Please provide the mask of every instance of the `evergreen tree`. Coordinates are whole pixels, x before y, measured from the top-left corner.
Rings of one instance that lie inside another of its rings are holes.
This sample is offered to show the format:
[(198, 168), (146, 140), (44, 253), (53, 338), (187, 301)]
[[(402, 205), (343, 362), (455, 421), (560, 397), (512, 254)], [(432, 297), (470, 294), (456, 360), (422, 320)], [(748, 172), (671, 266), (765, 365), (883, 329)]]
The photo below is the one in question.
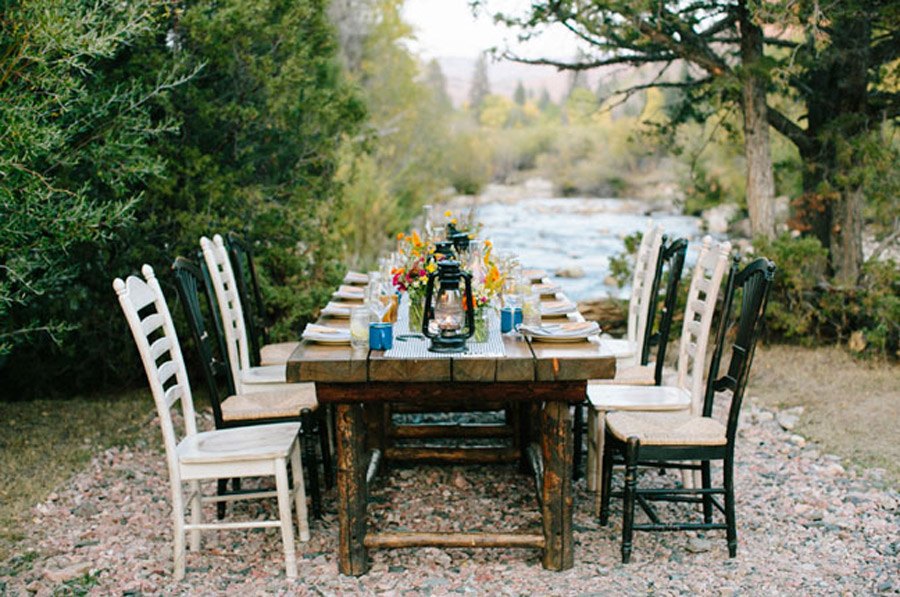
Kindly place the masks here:
[(442, 69), (437, 59), (431, 59), (426, 66), (425, 79), (425, 84), (430, 89), (434, 96), (437, 106), (444, 111), (448, 112), (452, 110), (452, 103), (447, 88), (447, 81)]
[(513, 98), (516, 104), (520, 106), (524, 105), (527, 99), (526, 91), (523, 84), (521, 80), (519, 80), (515, 89)]
[(491, 94), (490, 83), (488, 75), (486, 56), (482, 53), (478, 59), (474, 68), (473, 75), (468, 97), (470, 110), (475, 114), (479, 114), (483, 106), (485, 98)]

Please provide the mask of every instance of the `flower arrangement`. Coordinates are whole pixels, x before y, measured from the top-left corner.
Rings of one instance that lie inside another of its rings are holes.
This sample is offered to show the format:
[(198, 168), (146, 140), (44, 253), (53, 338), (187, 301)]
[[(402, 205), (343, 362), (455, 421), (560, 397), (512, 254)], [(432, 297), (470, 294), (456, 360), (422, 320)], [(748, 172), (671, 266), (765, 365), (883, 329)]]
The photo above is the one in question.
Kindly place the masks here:
[(399, 232), (397, 238), (398, 242), (397, 265), (391, 270), (392, 284), (398, 291), (407, 293), (412, 297), (421, 297), (425, 290), (428, 274), (436, 270), (436, 264), (428, 259), (433, 250), (429, 244), (423, 241), (417, 231), (413, 231), (409, 236)]

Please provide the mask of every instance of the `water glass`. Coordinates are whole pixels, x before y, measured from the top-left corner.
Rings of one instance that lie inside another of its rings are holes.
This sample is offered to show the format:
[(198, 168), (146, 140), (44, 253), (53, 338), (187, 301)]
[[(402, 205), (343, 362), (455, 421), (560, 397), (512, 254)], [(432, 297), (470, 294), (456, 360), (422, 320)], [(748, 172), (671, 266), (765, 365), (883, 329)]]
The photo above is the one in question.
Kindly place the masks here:
[(369, 331), (369, 325), (371, 317), (371, 312), (368, 306), (353, 307), (350, 314), (350, 325), (351, 345), (353, 349), (364, 349), (368, 347)]
[(537, 293), (524, 296), (522, 310), (523, 319), (522, 323), (525, 325), (539, 327), (541, 324), (541, 304), (540, 297)]

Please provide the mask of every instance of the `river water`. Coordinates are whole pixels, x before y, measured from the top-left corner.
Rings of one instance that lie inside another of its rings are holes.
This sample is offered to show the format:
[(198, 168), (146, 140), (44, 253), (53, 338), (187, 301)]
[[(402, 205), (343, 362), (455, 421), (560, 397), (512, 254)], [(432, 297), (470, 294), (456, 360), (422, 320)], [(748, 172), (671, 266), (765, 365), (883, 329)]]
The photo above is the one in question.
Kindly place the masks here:
[[(694, 248), (701, 234), (699, 218), (652, 210), (651, 204), (636, 200), (589, 198), (527, 198), (514, 201), (480, 202), (473, 207), (475, 218), (482, 224), (481, 237), (492, 240), (497, 250), (515, 252), (525, 266), (545, 269), (568, 296), (576, 301), (612, 296), (625, 297), (630, 289), (607, 284), (610, 257), (624, 251), (624, 237), (638, 230), (645, 231), (650, 221), (661, 224), (669, 236), (689, 238)], [(581, 269), (585, 276), (578, 278), (559, 277), (554, 274), (563, 269)], [(689, 251), (688, 261), (692, 262), (695, 251)]]

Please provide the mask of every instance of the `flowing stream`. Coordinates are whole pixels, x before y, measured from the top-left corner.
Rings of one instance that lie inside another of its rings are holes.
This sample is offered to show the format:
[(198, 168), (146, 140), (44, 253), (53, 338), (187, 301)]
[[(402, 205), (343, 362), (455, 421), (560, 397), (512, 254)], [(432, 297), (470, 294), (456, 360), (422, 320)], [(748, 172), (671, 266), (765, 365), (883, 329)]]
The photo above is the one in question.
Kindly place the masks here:
[[(651, 210), (651, 204), (639, 200), (588, 198), (526, 198), (515, 201), (485, 201), (474, 206), (475, 217), (483, 226), (480, 237), (492, 239), (498, 250), (515, 252), (525, 266), (545, 269), (568, 296), (574, 300), (585, 300), (613, 296), (626, 297), (628, 290), (607, 283), (610, 257), (624, 251), (624, 237), (636, 231), (645, 231), (651, 219), (662, 226), (670, 237), (687, 237), (695, 248), (701, 234), (699, 218)], [(562, 277), (555, 274), (564, 270), (584, 272), (582, 277)], [(688, 261), (692, 262), (696, 252), (689, 250)]]

